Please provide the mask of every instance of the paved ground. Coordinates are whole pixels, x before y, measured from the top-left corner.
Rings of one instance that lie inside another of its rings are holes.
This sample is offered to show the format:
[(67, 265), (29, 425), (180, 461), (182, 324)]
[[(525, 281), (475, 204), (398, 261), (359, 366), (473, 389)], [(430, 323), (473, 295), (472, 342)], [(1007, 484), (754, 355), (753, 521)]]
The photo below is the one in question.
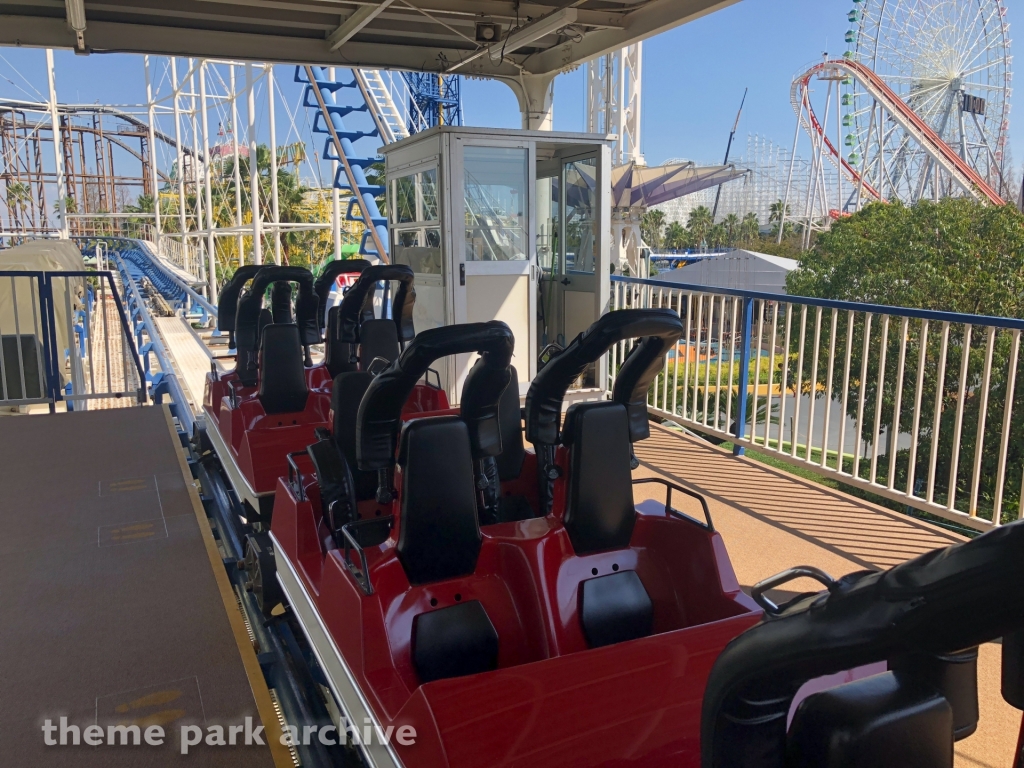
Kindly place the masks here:
[[(707, 497), (716, 528), (722, 533), (740, 583), (746, 587), (798, 563), (815, 565), (835, 576), (866, 568), (886, 568), (927, 551), (962, 541), (963, 537), (788, 474), (746, 458), (738, 458), (707, 443), (654, 425), (650, 439), (636, 445), (641, 465), (635, 476), (662, 476), (699, 489)], [(980, 727), (974, 735), (956, 745), (957, 768), (1004, 768), (1010, 766), (1022, 715), (1004, 702), (999, 693), (1000, 649), (997, 643), (982, 647), (979, 667)], [(663, 488), (637, 486), (636, 498), (663, 498)], [(792, 582), (794, 591), (818, 589), (814, 582)], [(688, 512), (696, 512), (678, 503), (673, 497), (673, 505)]]
[[(0, 634), (0, 740), (3, 765), (52, 766), (274, 765), (270, 749), (256, 746), (195, 747), (185, 759), (177, 751), (182, 724), (235, 726), (247, 717), (277, 726), (269, 696), (204, 515), (171, 428), (166, 406), (67, 413), (4, 420), (0, 435), (0, 486), (4, 491), (0, 511), (0, 603), (7, 619)], [(45, 746), (42, 727), (47, 717), (56, 724), (63, 715), (83, 732), (87, 726), (165, 727), (165, 746)], [(275, 755), (285, 764), (287, 752)]]

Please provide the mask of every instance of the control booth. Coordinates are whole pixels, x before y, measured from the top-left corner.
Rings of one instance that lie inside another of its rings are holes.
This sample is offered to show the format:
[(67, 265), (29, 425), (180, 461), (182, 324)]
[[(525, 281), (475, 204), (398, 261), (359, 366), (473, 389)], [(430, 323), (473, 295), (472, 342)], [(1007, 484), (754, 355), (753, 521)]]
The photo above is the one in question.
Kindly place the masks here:
[[(610, 143), (604, 135), (439, 126), (381, 148), (386, 160), (387, 205), (392, 261), (410, 266), (415, 272), (416, 299), (414, 320), (417, 332), (440, 326), (499, 319), (509, 325), (517, 341), (513, 360), (522, 396), (537, 372), (540, 359), (566, 344), (600, 317), (610, 298)], [(443, 360), (439, 376), (449, 399), (455, 404), (472, 360), (469, 354)], [(603, 362), (593, 365), (574, 387), (573, 398), (596, 397), (606, 374)]]

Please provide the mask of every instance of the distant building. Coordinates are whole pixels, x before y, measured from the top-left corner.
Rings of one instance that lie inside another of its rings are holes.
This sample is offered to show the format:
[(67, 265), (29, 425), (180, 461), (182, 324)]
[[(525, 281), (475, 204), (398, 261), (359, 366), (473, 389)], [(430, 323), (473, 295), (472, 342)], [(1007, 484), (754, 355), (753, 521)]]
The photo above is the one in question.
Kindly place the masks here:
[(710, 287), (781, 294), (786, 294), (786, 276), (799, 266), (799, 262), (793, 259), (739, 249), (730, 252), (711, 255), (695, 263), (687, 264), (678, 268), (659, 272), (653, 279)]

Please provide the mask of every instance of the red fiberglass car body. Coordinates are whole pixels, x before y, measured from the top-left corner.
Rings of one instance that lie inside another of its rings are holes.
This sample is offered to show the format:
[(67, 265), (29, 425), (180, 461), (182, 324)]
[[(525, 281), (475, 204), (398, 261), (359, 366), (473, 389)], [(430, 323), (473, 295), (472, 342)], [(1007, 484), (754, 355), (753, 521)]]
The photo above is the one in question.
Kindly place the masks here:
[[(683, 328), (674, 312), (624, 309), (605, 316), (544, 367), (531, 386), (525, 411), (526, 435), (534, 450), (524, 450), (517, 396), (507, 397), (513, 339), (506, 325), (497, 322), (440, 328), (421, 333), (394, 364), (370, 382), (355, 419), (356, 467), (336, 461), (341, 452), (322, 443), (294, 460), (291, 476), (279, 478), (271, 532), (281, 584), (350, 723), (372, 723), (387, 734), (404, 725), (415, 729), (415, 743), (363, 743), (376, 765), (465, 768), (472, 766), (699, 766), (700, 707), (707, 675), (726, 643), (759, 620), (762, 611), (740, 590), (723, 543), (709, 520), (694, 519), (658, 502), (633, 503), (630, 444), (649, 435), (645, 399), (649, 387)], [(458, 412), (402, 414), (403, 402), (431, 362), (443, 355), (479, 351), (480, 356), (466, 380)], [(562, 421), (562, 400), (569, 385), (614, 343), (639, 340), (619, 372), (611, 401), (572, 405)], [(350, 490), (358, 473), (376, 476), (378, 487), (373, 499), (356, 500)], [(500, 405), (515, 401), (514, 418)]]

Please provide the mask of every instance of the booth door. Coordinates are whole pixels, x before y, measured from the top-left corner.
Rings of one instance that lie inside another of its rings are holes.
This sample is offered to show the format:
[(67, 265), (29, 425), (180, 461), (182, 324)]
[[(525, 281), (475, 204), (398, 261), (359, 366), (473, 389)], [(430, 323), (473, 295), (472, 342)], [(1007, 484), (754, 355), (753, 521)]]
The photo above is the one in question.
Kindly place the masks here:
[(599, 205), (597, 159), (595, 155), (569, 159), (563, 161), (561, 190), (562, 200), (562, 262), (564, 266), (563, 291), (563, 331), (565, 343), (569, 343), (597, 319), (597, 275), (600, 249), (598, 205)]
[[(453, 182), (461, 181), (461, 194), (453, 187), (454, 291), (455, 323), (501, 320), (509, 325), (515, 337), (513, 364), (518, 371), (520, 392), (524, 393), (535, 371), (535, 355), (532, 319), (536, 310), (535, 272), (530, 261), (530, 190), (532, 171), (530, 144), (514, 142), (477, 144), (460, 138), (453, 154)], [(457, 361), (456, 390), (453, 394), (457, 395), (476, 355), (460, 355)]]

